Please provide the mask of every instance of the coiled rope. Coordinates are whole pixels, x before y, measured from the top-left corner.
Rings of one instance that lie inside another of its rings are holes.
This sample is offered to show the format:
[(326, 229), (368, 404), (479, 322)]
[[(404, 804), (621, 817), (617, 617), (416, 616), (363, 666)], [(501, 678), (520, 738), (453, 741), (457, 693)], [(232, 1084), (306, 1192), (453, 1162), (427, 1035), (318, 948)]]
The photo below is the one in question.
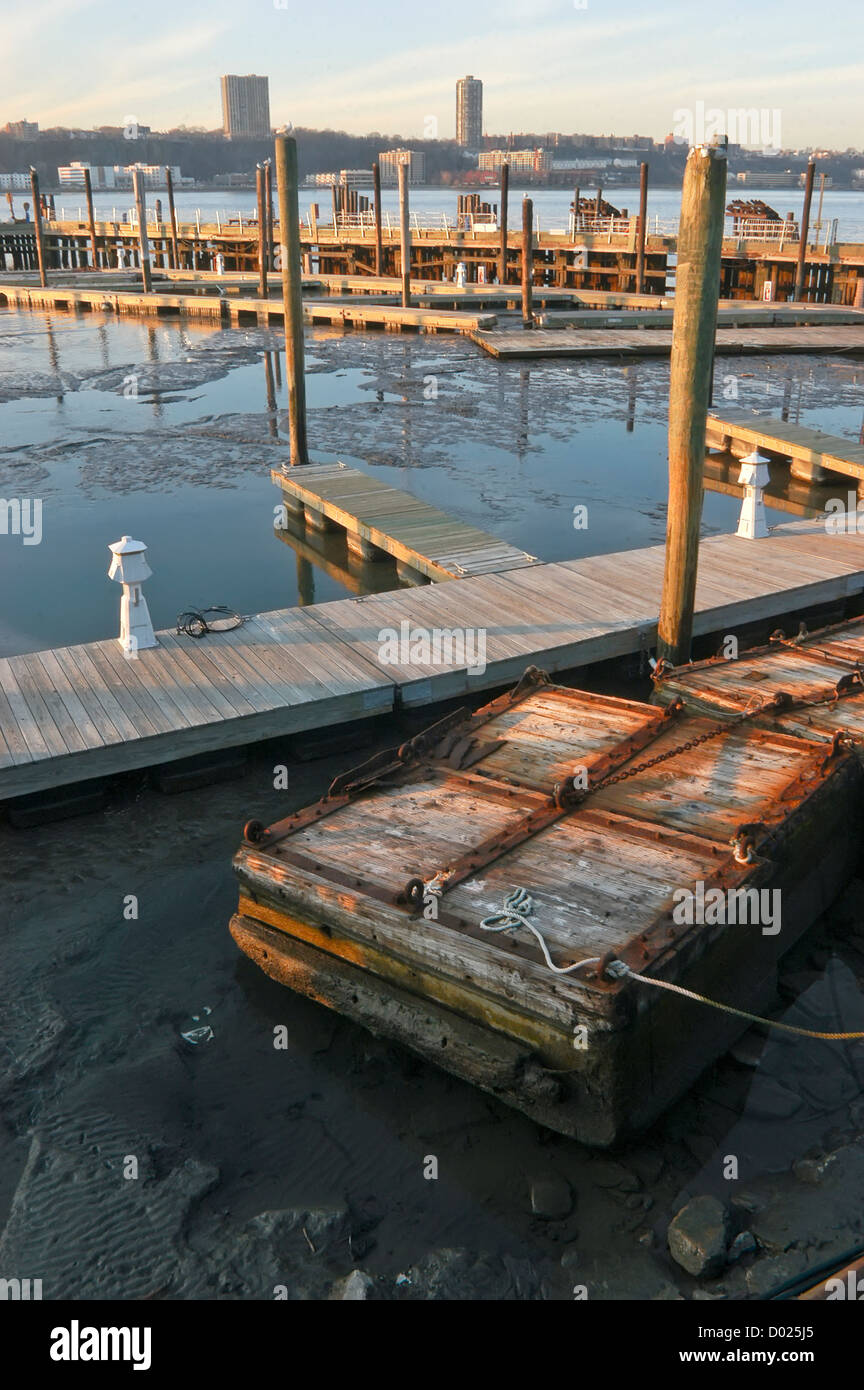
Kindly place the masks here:
[(582, 959), (565, 967), (556, 966), (551, 959), (545, 940), (536, 926), (528, 920), (528, 915), (533, 913), (533, 900), (525, 889), (517, 887), (504, 900), (504, 911), (484, 918), (480, 924), (481, 929), (493, 933), (513, 930), (521, 925), (534, 935), (540, 946), (547, 967), (555, 974), (565, 975), (583, 967), (600, 962), (600, 957)]
[[(605, 976), (614, 979), (631, 979), (641, 984), (665, 990), (748, 1021), (800, 1036), (829, 1041), (853, 1041), (864, 1040), (864, 1032), (825, 1032), (812, 1030), (769, 1019), (718, 1001), (674, 983), (646, 976), (634, 971), (622, 960), (614, 960), (606, 967)], [(533, 934), (539, 945), (548, 969), (556, 975), (566, 975), (584, 967), (601, 963), (601, 957), (586, 958), (566, 966), (556, 966), (552, 960), (545, 940), (535, 924), (527, 919), (534, 911), (533, 900), (524, 888), (516, 887), (504, 898), (504, 911), (486, 917), (479, 923), (482, 930), (497, 933), (516, 929), (521, 926)]]
[(239, 627), (246, 621), (246, 617), (223, 605), (214, 605), (200, 610), (190, 609), (178, 614), (176, 631), (178, 635), (183, 634), (198, 639), (202, 638), (210, 631), (228, 631)]

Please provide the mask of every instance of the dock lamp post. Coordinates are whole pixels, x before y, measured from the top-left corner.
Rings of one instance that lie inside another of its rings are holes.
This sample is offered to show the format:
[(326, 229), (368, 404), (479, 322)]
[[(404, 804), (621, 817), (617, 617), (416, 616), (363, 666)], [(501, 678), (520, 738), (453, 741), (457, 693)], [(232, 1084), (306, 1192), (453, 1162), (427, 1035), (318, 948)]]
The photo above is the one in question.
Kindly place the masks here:
[(763, 500), (763, 490), (769, 482), (768, 460), (755, 449), (751, 453), (740, 459), (741, 469), (738, 481), (745, 488), (737, 532), (738, 536), (749, 539), (755, 539), (767, 537), (769, 533)]
[(145, 558), (147, 546), (127, 535), (108, 547), (113, 556), (107, 576), (123, 586), (120, 608), (120, 634), (118, 640), (126, 655), (134, 658), (139, 650), (156, 647), (158, 643), (154, 632), (147, 605), (141, 590), (141, 584), (151, 576), (152, 572)]

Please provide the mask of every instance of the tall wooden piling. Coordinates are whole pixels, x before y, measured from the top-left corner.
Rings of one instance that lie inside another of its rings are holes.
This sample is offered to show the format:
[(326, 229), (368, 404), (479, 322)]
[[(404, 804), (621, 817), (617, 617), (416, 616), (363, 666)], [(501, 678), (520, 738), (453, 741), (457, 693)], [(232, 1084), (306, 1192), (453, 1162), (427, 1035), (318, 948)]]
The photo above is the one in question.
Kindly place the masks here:
[(804, 200), (799, 233), (799, 246), (793, 297), (795, 301), (801, 301), (803, 294), (806, 265), (806, 257), (809, 228), (809, 221), (812, 198), (815, 169), (815, 161), (811, 158), (808, 162), (805, 178)]
[(266, 300), (268, 296), (266, 239), (267, 231), (266, 195), (265, 172), (263, 166), (259, 163), (256, 167), (256, 181), (258, 236), (258, 270), (259, 274), (258, 291), (259, 297)]
[(410, 260), (411, 248), (410, 217), (408, 184), (409, 168), (406, 163), (399, 163), (398, 168), (399, 201), (400, 217), (401, 275), (402, 283), (402, 307), (410, 307), (411, 302), (410, 285)]
[(647, 208), (648, 162), (642, 162), (640, 166), (640, 181), (639, 210), (637, 222), (636, 264), (635, 291), (639, 294), (645, 294), (645, 248), (647, 229)]
[(85, 165), (83, 169), (85, 197), (87, 208), (89, 234), (93, 269), (99, 270), (99, 262), (96, 235), (92, 188), (89, 166)]
[(171, 230), (171, 267), (175, 270), (180, 269), (179, 256), (179, 242), (172, 173), (170, 167), (166, 167), (166, 186), (168, 199)]
[(299, 226), (297, 147), (294, 138), (279, 134), (274, 142), (279, 212), (280, 246), (286, 352), (286, 369), (289, 405), (290, 463), (295, 466), (309, 463), (306, 424), (301, 256)]
[(35, 168), (31, 166), (30, 171), (30, 176), (37, 258), (41, 287), (47, 287), (42, 217), (42, 209), (40, 196), (38, 175)]
[[(338, 216), (339, 208), (336, 185), (332, 183), (331, 187), (334, 239), (336, 238), (338, 227)], [(281, 210), (280, 215), (281, 218)]]
[(600, 217), (600, 212), (602, 201), (602, 188), (599, 184), (598, 186), (595, 199), (595, 219)]
[(577, 185), (574, 189), (574, 200), (573, 204), (574, 210), (574, 235), (577, 229), (580, 212), (581, 190)]
[(265, 178), (266, 224), (266, 245), (267, 269), (271, 271), (276, 268), (274, 256), (273, 176), (273, 167), (272, 162), (269, 158), (264, 162)]
[(372, 164), (375, 231), (375, 276), (383, 276), (383, 241), (380, 166), (377, 161)]
[(527, 329), (533, 328), (533, 201), (525, 196), (523, 201), (522, 264), (522, 309), (523, 327)]
[(500, 205), (500, 253), (498, 277), (500, 285), (505, 285), (507, 281), (508, 227), (509, 205), (509, 163), (505, 161), (501, 166)]
[(141, 266), (143, 290), (147, 293), (152, 292), (152, 281), (149, 244), (147, 229), (147, 215), (143, 172), (139, 169), (133, 169), (133, 176), (134, 193), (138, 223), (139, 254)]
[(687, 159), (682, 192), (670, 370), (669, 441), (669, 491), (664, 578), (658, 630), (658, 656), (675, 665), (688, 661), (690, 654), (704, 480), (705, 436), (718, 306), (727, 167), (726, 137), (719, 144), (692, 146)]

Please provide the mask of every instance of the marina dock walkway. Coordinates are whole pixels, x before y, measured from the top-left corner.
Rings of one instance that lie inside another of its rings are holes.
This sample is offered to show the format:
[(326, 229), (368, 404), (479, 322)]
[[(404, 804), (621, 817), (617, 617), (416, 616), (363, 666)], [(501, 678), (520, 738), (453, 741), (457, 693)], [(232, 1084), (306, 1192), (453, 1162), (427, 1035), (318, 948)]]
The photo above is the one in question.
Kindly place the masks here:
[[(490, 331), (473, 331), (471, 339), (492, 356), (504, 360), (532, 360), (605, 356), (641, 357), (671, 355), (672, 327), (651, 327), (652, 314), (639, 315), (640, 324), (631, 328), (536, 328), (531, 330), (500, 328)], [(807, 326), (745, 326), (733, 328), (717, 327), (715, 343), (716, 355), (815, 353), (864, 353), (864, 320), (859, 324), (815, 324)]]
[(724, 410), (722, 415), (709, 414), (705, 439), (709, 448), (729, 449), (733, 443), (746, 447), (747, 452), (755, 448), (782, 455), (791, 461), (793, 476), (806, 481), (820, 481), (826, 472), (844, 474), (858, 482), (864, 478), (864, 445), (843, 437), (819, 431), (790, 422), (753, 414), (745, 410)]
[(375, 551), (386, 553), (421, 576), (436, 581), (538, 565), (537, 558), (487, 533), (466, 524), (439, 509), (360, 470), (336, 463), (271, 470), (271, 479), (281, 490), (287, 507), (295, 509), (302, 504), (307, 523), (321, 530), (321, 518), (345, 530), (348, 546), (365, 559), (376, 559)]
[[(130, 769), (150, 767), (283, 734), (314, 729), (507, 684), (531, 664), (562, 671), (651, 648), (655, 642), (665, 547), (654, 547), (532, 567), (258, 615), (239, 628), (199, 639), (161, 631), (158, 646), (127, 660), (115, 639), (0, 659), (0, 801)], [(728, 633), (758, 619), (770, 619), (864, 592), (864, 535), (827, 533), (822, 519), (782, 524), (766, 540), (748, 541), (729, 534), (702, 541), (695, 618), (695, 633)], [(392, 662), (382, 660), (382, 634), (418, 629), (483, 633), (483, 660), (468, 664), (457, 643), (446, 661), (418, 660), (408, 641)]]

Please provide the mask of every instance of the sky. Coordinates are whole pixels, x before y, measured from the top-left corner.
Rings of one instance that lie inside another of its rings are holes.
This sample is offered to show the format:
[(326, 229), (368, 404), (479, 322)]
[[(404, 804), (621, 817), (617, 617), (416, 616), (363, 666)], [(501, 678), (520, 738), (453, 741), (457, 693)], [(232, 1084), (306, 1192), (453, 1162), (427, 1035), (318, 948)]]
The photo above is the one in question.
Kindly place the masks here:
[(425, 5), (388, 0), (133, 0), (0, 0), (0, 47), (3, 74), (1, 120), (37, 119), (42, 127), (120, 125), (132, 118), (157, 130), (185, 126), (221, 127), (219, 76), (225, 72), (269, 75), (272, 123), (451, 139), (455, 132), (455, 81), (469, 72), (484, 81), (484, 130), (491, 133), (527, 130), (650, 135), (658, 140), (670, 133), (681, 110), (754, 108), (779, 113), (782, 147), (864, 147), (864, 54), (860, 0), (768, 0), (764, 3), (664, 0), (654, 5), (627, 0), (437, 0)]

